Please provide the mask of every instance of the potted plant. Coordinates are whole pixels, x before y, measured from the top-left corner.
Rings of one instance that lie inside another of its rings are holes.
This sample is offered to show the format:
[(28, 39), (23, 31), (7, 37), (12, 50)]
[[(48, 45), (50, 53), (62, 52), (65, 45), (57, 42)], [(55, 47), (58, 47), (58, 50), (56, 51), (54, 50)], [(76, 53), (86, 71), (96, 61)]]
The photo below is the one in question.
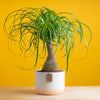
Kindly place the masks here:
[[(65, 72), (64, 70), (60, 70), (58, 69), (58, 65), (56, 59), (55, 54), (58, 50), (58, 46), (60, 48), (59, 50), (65, 49), (65, 51), (64, 55), (66, 58), (66, 74), (68, 71), (68, 62), (70, 54), (74, 49), (75, 40), (77, 35), (80, 37), (80, 41), (79, 45), (81, 44), (84, 39), (85, 41), (87, 46), (85, 47), (87, 48), (91, 41), (91, 36), (89, 42), (84, 38), (83, 27), (84, 25), (90, 32), (90, 36), (91, 34), (92, 36), (90, 28), (85, 24), (79, 21), (76, 16), (71, 13), (65, 12), (56, 13), (56, 12), (45, 7), (39, 8), (30, 8), (26, 7), (28, 8), (24, 8), (14, 11), (9, 14), (5, 20), (4, 25), (4, 29), (6, 32), (8, 36), (8, 38), (12, 40), (13, 41), (17, 41), (19, 44), (19, 48), (26, 53), (26, 52), (31, 50), (32, 48), (32, 46), (36, 53), (35, 66), (37, 65), (39, 54), (39, 46), (42, 45), (44, 54), (46, 55), (46, 52), (48, 52), (47, 60), (45, 62), (43, 66), (42, 70), (37, 70), (35, 71), (35, 75), (36, 89), (38, 93), (43, 94), (51, 95), (54, 94), (59, 94), (63, 92), (65, 85)], [(66, 16), (70, 15), (75, 18), (69, 18)], [(42, 41), (42, 44), (40, 44), (40, 41)], [(55, 46), (55, 51), (54, 49)], [(7, 23), (8, 21), (8, 25)], [(59, 45), (60, 43), (60, 47)]]

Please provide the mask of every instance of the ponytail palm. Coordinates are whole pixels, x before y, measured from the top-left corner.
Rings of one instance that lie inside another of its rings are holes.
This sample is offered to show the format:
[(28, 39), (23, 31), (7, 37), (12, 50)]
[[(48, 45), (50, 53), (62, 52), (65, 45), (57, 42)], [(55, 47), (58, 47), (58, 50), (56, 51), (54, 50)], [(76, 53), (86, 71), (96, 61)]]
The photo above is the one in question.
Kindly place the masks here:
[[(67, 68), (66, 66), (66, 71), (68, 71), (68, 62), (71, 51), (74, 49), (75, 39), (76, 39), (75, 36), (78, 35), (80, 36), (80, 41), (79, 46), (84, 38), (87, 45), (86, 48), (87, 48), (91, 41), (91, 37), (90, 36), (90, 40), (88, 43), (86, 40), (83, 36), (83, 26), (85, 26), (90, 32), (91, 35), (91, 31), (89, 27), (85, 24), (80, 22), (73, 14), (66, 12), (56, 13), (56, 12), (45, 7), (41, 7), (43, 8), (24, 8), (11, 12), (7, 17), (4, 24), (4, 28), (7, 33), (9, 39), (10, 39), (13, 41), (17, 41), (19, 44), (20, 49), (24, 51), (25, 53), (31, 49), (32, 46), (35, 49), (36, 53), (35, 66), (37, 65), (39, 54), (39, 46), (41, 45), (40, 42), (42, 40), (43, 53), (44, 51), (45, 53), (43, 57), (44, 57), (46, 53), (47, 50), (48, 52), (48, 54), (47, 59), (43, 66), (43, 71), (56, 71), (58, 70), (58, 66), (56, 61), (55, 54), (58, 50), (59, 43), (60, 45), (60, 49), (61, 51), (64, 47), (65, 51), (64, 56), (66, 56), (66, 62)], [(73, 19), (69, 19), (67, 16), (68, 15), (70, 15), (74, 17)], [(28, 40), (27, 42), (25, 38), (29, 33)], [(10, 23), (9, 24), (9, 28), (7, 22), (11, 19)], [(56, 47), (55, 51), (54, 48), (54, 47)], [(64, 14), (65, 14), (67, 15), (65, 16)], [(28, 46), (27, 44), (28, 41)]]

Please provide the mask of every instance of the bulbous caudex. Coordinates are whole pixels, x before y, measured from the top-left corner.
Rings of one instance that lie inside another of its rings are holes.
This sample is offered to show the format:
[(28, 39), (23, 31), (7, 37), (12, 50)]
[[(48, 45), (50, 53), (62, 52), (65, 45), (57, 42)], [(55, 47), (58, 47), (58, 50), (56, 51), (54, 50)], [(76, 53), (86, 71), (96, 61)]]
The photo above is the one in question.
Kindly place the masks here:
[(46, 60), (43, 66), (42, 72), (43, 71), (51, 72), (50, 71), (52, 72), (53, 71), (58, 71), (58, 65), (56, 59), (54, 50), (53, 46), (49, 43), (47, 43), (47, 45), (48, 55)]

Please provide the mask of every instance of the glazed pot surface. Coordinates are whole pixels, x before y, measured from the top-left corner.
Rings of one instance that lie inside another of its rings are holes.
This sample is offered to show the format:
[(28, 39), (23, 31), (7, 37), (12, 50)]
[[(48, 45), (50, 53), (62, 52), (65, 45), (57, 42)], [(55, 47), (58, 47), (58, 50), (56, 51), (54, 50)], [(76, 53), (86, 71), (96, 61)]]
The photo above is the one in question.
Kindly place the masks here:
[(37, 93), (41, 94), (50, 95), (59, 94), (63, 92), (65, 87), (65, 71), (63, 70), (61, 70), (57, 72), (43, 72), (39, 70), (36, 70), (35, 73), (35, 86)]

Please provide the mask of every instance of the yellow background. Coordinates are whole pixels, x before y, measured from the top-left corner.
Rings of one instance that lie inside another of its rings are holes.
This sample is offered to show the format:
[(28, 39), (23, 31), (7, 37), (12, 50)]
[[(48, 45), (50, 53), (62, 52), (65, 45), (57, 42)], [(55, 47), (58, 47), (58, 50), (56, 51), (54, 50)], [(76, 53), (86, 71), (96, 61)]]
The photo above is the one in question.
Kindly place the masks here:
[[(88, 56), (83, 60), (76, 63), (70, 62), (69, 71), (69, 75), (71, 75), (75, 77), (70, 77), (66, 76), (66, 85), (69, 86), (83, 86), (87, 85), (89, 86), (96, 85), (100, 85), (100, 59), (99, 61), (100, 55), (100, 12), (100, 0), (0, 0), (0, 86), (34, 86), (35, 84), (35, 71), (33, 70), (28, 71), (20, 69), (17, 67), (15, 66), (26, 64), (22, 57), (16, 56), (12, 54), (9, 50), (7, 46), (7, 39), (6, 35), (3, 30), (3, 24), (6, 17), (11, 11), (21, 8), (26, 7), (31, 7), (35, 8), (45, 6), (51, 9), (55, 9), (59, 11), (65, 11), (70, 12), (76, 15), (80, 20), (81, 21), (85, 23), (91, 28), (93, 35), (92, 42), (89, 48)], [(63, 69), (65, 69), (66, 65), (65, 58), (61, 58), (59, 59), (57, 58), (58, 63), (60, 68)], [(38, 65), (35, 69), (39, 69), (42, 68)]]

